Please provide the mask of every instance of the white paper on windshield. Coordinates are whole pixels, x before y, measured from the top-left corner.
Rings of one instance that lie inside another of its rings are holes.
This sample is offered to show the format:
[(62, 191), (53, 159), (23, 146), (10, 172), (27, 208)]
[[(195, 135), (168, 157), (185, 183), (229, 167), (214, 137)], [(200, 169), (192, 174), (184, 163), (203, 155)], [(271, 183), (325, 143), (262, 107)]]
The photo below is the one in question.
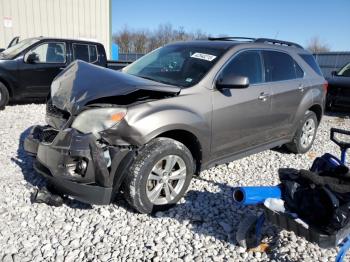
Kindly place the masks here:
[(216, 56), (208, 54), (200, 53), (196, 53), (198, 52), (195, 53), (190, 57), (200, 59), (208, 61), (213, 61), (216, 57)]

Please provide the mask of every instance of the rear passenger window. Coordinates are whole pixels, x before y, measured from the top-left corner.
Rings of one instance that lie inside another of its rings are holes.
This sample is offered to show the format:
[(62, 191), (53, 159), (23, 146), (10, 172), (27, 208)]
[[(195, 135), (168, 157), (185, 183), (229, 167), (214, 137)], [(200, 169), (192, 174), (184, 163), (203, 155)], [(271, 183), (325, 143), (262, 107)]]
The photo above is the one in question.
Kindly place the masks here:
[(79, 59), (87, 62), (92, 63), (96, 62), (98, 59), (97, 47), (96, 45), (80, 44), (73, 44), (73, 54), (74, 60)]
[(232, 60), (226, 66), (223, 71), (223, 75), (229, 75), (244, 76), (249, 78), (250, 84), (261, 83), (263, 78), (262, 77), (262, 67), (261, 58), (259, 52), (255, 51), (246, 51), (239, 54)]
[(300, 57), (315, 71), (318, 75), (323, 76), (322, 72), (318, 64), (315, 60), (313, 56), (314, 55), (308, 54), (301, 54)]
[(288, 80), (292, 79), (301, 78), (304, 76), (304, 72), (291, 56), (285, 53), (276, 51), (263, 51), (263, 56), (265, 68), (265, 81), (270, 82)]

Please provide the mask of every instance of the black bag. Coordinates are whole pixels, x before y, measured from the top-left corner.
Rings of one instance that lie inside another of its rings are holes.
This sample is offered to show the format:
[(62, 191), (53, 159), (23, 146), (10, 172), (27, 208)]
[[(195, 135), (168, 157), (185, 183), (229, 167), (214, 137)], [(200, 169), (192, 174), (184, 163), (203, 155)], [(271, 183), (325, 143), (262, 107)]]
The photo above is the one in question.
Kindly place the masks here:
[(285, 169), (280, 169), (279, 174), (282, 184), (283, 198), (285, 201), (287, 209), (298, 214), (299, 217), (309, 224), (316, 227), (325, 232), (330, 234), (342, 228), (349, 223), (350, 217), (350, 182), (348, 174), (343, 172), (349, 170), (338, 169), (339, 173), (333, 170), (330, 174), (322, 173), (322, 175), (307, 170)]

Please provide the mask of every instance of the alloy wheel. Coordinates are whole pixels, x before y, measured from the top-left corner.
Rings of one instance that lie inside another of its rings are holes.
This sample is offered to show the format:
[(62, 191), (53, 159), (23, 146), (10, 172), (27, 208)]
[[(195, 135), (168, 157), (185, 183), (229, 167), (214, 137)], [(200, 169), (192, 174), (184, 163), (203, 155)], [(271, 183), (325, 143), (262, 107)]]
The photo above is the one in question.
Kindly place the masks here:
[(315, 134), (316, 126), (315, 121), (311, 118), (306, 120), (302, 128), (301, 138), (300, 139), (300, 143), (303, 148), (307, 148), (308, 147), (312, 144)]
[(151, 203), (157, 205), (161, 205), (168, 204), (178, 196), (183, 188), (186, 180), (187, 169), (184, 160), (180, 157), (176, 155), (169, 155), (164, 157), (155, 164), (150, 173), (147, 180), (147, 189), (146, 187), (147, 196)]

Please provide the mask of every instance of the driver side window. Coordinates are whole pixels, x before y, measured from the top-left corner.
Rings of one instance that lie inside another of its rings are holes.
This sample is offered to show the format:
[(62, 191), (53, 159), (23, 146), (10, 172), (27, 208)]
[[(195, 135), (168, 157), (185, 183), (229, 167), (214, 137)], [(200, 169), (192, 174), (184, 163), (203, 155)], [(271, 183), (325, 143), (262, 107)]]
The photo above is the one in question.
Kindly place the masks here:
[(249, 83), (254, 84), (263, 82), (262, 68), (261, 57), (259, 51), (244, 51), (232, 59), (225, 67), (222, 74), (225, 75), (243, 76), (249, 78)]
[(36, 63), (65, 63), (66, 61), (66, 48), (64, 43), (50, 42), (49, 43), (45, 43), (38, 46), (31, 50), (31, 53), (35, 53), (37, 55), (37, 59)]

